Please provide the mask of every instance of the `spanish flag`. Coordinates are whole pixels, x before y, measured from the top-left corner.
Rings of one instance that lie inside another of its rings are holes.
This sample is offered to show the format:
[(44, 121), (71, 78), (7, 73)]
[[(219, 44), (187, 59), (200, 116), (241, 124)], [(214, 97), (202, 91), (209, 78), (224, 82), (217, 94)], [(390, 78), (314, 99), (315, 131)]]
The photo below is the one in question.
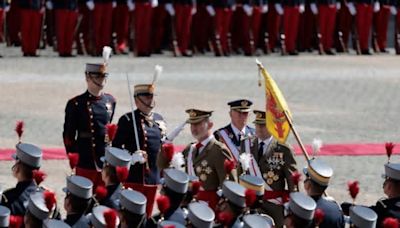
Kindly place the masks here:
[(284, 97), (282, 93), (273, 79), (267, 71), (257, 59), (256, 62), (265, 81), (266, 105), (266, 126), (271, 135), (280, 143), (285, 143), (290, 132), (290, 127), (289, 122), (285, 115), (285, 111), (288, 118), (291, 118), (291, 115), (288, 106)]

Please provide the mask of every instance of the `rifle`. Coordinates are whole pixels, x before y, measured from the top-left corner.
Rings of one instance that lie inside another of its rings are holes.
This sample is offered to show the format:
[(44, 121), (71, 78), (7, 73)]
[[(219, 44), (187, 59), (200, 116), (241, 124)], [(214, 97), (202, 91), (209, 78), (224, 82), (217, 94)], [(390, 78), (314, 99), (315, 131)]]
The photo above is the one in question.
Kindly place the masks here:
[(320, 31), (320, 28), (318, 15), (314, 15), (316, 24), (317, 33), (318, 47), (318, 51), (319, 55), (323, 55), (324, 53), (324, 51), (322, 41), (322, 35)]
[(213, 22), (214, 31), (214, 35), (216, 50), (214, 50), (216, 56), (221, 56), (223, 55), (223, 51), (222, 46), (220, 39), (220, 36), (217, 30), (216, 19), (215, 21), (215, 16), (214, 16), (213, 20), (214, 24)]
[[(79, 14), (76, 25), (75, 26), (74, 30), (73, 35), (75, 42), (76, 49), (78, 46), (77, 42), (81, 43), (80, 37), (80, 33), (79, 36), (79, 41), (76, 40), (78, 39), (75, 39), (78, 35), (80, 25), (82, 21), (83, 15), (81, 14)], [(82, 46), (82, 52), (84, 48)]]
[(341, 48), (342, 48), (343, 52), (348, 52), (346, 45), (344, 43), (343, 37), (343, 33), (340, 31), (338, 31), (338, 37)]
[[(377, 40), (377, 34), (376, 30), (378, 25), (377, 24), (377, 23), (373, 23), (372, 28), (372, 38), (371, 36), (372, 42), (372, 46), (375, 53), (379, 53), (380, 51), (380, 50)], [(378, 13), (374, 13), (374, 22), (377, 20), (377, 15), (379, 12)]]
[(181, 54), (178, 44), (176, 32), (175, 23), (175, 16), (173, 15), (171, 15), (171, 28), (172, 40), (172, 44), (174, 55), (175, 57), (179, 57), (182, 56), (182, 52)]
[[(399, 55), (400, 55), (400, 21), (398, 20), (397, 19), (395, 24), (394, 22), (395, 30), (394, 28), (395, 34), (395, 46), (396, 54)], [(399, 11), (398, 14), (400, 13)], [(396, 20), (396, 15), (395, 18)]]
[(42, 20), (41, 30), (40, 39), (41, 44), (39, 44), (39, 48), (42, 49), (46, 49), (47, 37), (46, 33), (47, 29), (46, 20), (46, 10), (44, 10)]
[(359, 55), (361, 54), (361, 50), (359, 41), (358, 32), (356, 26), (356, 16), (353, 16), (352, 23), (352, 39), (353, 47), (356, 51), (357, 55)]

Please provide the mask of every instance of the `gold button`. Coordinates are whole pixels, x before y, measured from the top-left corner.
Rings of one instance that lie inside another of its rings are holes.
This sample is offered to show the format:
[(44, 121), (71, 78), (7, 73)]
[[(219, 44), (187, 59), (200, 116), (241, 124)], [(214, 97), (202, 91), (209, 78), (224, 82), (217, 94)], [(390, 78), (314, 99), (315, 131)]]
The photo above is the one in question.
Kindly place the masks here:
[(91, 132), (94, 133), (94, 130), (92, 128)]
[(94, 136), (93, 138), (92, 136), (92, 140), (95, 140)]
[(87, 109), (90, 111), (88, 112), (92, 112), (92, 109), (91, 108)]
[(88, 100), (87, 105), (90, 105), (90, 102)]
[(91, 120), (93, 117), (93, 115), (90, 115)]
[(91, 126), (94, 126), (94, 123), (91, 123)]
[(92, 146), (95, 147), (96, 145), (97, 144), (93, 143)]

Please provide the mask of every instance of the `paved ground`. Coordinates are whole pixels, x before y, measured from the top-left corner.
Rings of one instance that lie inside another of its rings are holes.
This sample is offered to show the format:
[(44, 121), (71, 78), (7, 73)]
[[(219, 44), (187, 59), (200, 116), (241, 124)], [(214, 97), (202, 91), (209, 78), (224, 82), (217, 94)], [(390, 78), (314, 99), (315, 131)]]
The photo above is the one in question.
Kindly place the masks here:
[[(340, 55), (331, 57), (306, 54), (298, 57), (264, 56), (259, 58), (264, 64), (283, 91), (293, 115), (295, 124), (305, 143), (310, 143), (314, 137), (319, 137), (326, 143), (345, 143), (398, 141), (399, 133), (400, 90), (400, 56), (382, 55), (370, 57), (361, 57), (353, 55)], [(164, 72), (157, 84), (157, 111), (163, 114), (171, 128), (177, 125), (186, 118), (184, 110), (191, 107), (197, 107), (215, 110), (214, 119), (217, 128), (228, 122), (228, 112), (227, 101), (242, 97), (253, 99), (256, 108), (262, 108), (264, 100), (263, 88), (257, 87), (257, 69), (253, 58), (245, 57), (217, 58), (206, 56), (176, 59), (165, 55), (148, 58), (134, 58), (130, 56), (115, 56), (110, 61), (110, 76), (106, 91), (112, 93), (117, 99), (118, 103), (114, 123), (123, 114), (129, 111), (129, 100), (125, 75), (128, 73), (133, 83), (147, 83), (151, 81), (155, 63), (164, 66)], [(14, 130), (16, 120), (25, 120), (26, 130), (23, 141), (37, 144), (44, 147), (62, 147), (61, 136), (65, 104), (68, 99), (84, 91), (84, 63), (102, 61), (98, 58), (85, 57), (61, 59), (46, 50), (41, 58), (21, 58), (18, 49), (6, 49), (0, 47), (0, 52), (7, 57), (0, 59), (0, 148), (13, 148), (17, 140)], [(360, 203), (371, 204), (382, 196), (382, 182), (380, 178), (386, 158), (382, 156), (366, 157), (324, 157), (336, 170), (329, 193), (340, 201), (349, 200), (346, 184), (348, 180), (358, 179), (361, 183)], [(66, 161), (45, 161), (43, 168), (50, 173), (45, 185), (57, 190), (59, 197), (63, 197), (61, 190), (65, 183), (64, 177), (69, 174), (69, 169)], [(11, 162), (0, 162), (0, 181), (6, 188), (16, 184), (10, 174)], [(177, 144), (185, 144), (191, 141), (190, 130), (186, 129), (176, 141)], [(299, 168), (304, 166), (304, 158), (298, 156)], [(292, 136), (288, 142), (295, 144)], [(392, 161), (399, 161), (398, 155)]]

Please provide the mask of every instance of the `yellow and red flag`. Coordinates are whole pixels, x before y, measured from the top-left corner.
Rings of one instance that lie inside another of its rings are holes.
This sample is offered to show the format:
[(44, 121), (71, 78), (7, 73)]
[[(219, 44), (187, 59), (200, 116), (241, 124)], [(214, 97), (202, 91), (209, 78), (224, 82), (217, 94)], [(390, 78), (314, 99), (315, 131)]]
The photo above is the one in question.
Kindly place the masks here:
[(258, 66), (262, 75), (263, 75), (265, 82), (266, 104), (266, 126), (271, 135), (280, 143), (285, 143), (290, 132), (290, 127), (289, 122), (285, 115), (285, 111), (288, 118), (291, 118), (291, 115), (288, 106), (284, 97), (282, 93), (273, 79), (267, 71), (257, 59), (256, 61)]

